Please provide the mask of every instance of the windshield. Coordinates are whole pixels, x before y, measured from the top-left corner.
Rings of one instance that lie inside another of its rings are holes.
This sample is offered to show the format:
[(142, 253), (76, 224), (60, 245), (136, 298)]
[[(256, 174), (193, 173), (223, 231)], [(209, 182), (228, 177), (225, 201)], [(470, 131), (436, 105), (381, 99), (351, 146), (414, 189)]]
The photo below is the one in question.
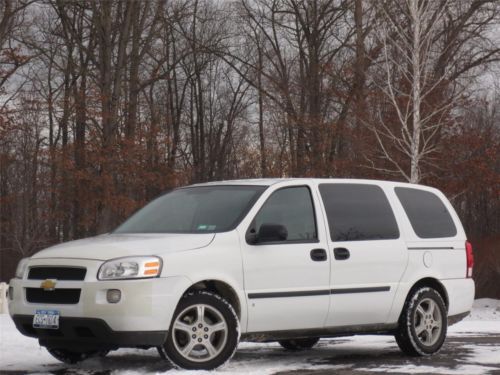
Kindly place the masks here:
[(241, 221), (260, 195), (267, 186), (219, 185), (217, 186), (206, 186), (181, 188), (161, 196), (139, 210), (114, 231), (114, 233), (211, 233), (232, 230)]

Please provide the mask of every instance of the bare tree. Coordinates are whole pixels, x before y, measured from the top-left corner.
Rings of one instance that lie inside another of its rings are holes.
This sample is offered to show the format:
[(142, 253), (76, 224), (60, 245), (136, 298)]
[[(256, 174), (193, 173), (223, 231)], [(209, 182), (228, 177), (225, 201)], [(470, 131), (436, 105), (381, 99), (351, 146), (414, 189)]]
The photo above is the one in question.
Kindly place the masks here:
[[(22, 30), (21, 25), (26, 22), (26, 8), (34, 2), (34, 0), (5, 0), (0, 3), (0, 95), (5, 94), (5, 86), (7, 82), (16, 72), (20, 68), (28, 64), (33, 56), (23, 49), (22, 36), (19, 32)], [(13, 97), (17, 90), (13, 94), (11, 90), (10, 94), (1, 103), (1, 109)]]
[[(387, 100), (382, 102), (378, 107), (377, 113), (378, 123), (370, 125), (381, 152), (381, 158), (388, 162), (389, 167), (381, 167), (371, 160), (373, 168), (399, 175), (410, 182), (417, 183), (421, 181), (423, 174), (423, 164), (432, 165), (432, 157), (439, 146), (438, 140), (445, 125), (450, 123), (453, 109), (466, 86), (465, 75), (478, 66), (497, 60), (500, 56), (500, 49), (488, 40), (488, 25), (494, 17), (498, 15), (498, 5), (488, 1), (474, 1), (465, 9), (462, 2), (452, 0), (430, 1), (407, 0), (403, 1), (390, 0), (379, 3), (378, 10), (381, 18), (380, 29), (378, 35), (383, 44), (383, 55), (379, 72), (381, 79), (375, 81)], [(395, 115), (388, 116), (388, 111)]]
[(339, 61), (345, 58), (344, 54), (354, 33), (352, 26), (343, 22), (349, 10), (348, 1), (313, 1), (307, 2), (274, 0), (270, 1), (241, 2), (238, 11), (240, 21), (247, 27), (242, 29), (248, 50), (242, 53), (241, 48), (225, 51), (229, 63), (256, 89), (259, 96), (263, 96), (284, 114), (282, 126), (286, 128), (287, 143), (289, 148), (291, 166), (289, 175), (306, 175), (313, 171), (322, 175), (328, 174), (327, 162), (329, 153), (328, 142), (332, 136), (331, 119), (334, 108), (334, 97), (330, 94), (331, 88), (326, 82), (330, 81), (334, 67), (343, 65)]

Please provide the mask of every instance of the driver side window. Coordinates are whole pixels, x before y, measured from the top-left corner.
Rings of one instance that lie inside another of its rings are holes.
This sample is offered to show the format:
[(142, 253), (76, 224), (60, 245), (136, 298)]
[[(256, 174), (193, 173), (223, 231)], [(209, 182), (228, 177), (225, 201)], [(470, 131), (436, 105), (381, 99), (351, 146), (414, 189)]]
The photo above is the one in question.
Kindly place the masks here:
[(317, 234), (314, 208), (310, 191), (308, 187), (302, 186), (297, 187), (291, 187), (278, 190), (271, 195), (265, 203), (255, 218), (253, 227), (258, 234), (263, 224), (268, 225), (280, 225), (286, 228), (287, 233), (286, 240), (280, 242), (313, 242), (317, 240)]

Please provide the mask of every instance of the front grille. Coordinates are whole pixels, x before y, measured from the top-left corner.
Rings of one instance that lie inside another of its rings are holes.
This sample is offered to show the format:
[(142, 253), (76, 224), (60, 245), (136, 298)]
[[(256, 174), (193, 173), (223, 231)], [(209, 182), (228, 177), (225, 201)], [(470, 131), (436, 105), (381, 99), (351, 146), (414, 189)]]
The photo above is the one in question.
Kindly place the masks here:
[(69, 280), (80, 281), (85, 279), (86, 272), (86, 268), (76, 267), (56, 267), (52, 266), (48, 267), (44, 266), (35, 266), (30, 268), (28, 275), (28, 279), (39, 280), (51, 279), (62, 280)]
[(79, 302), (81, 291), (81, 289), (57, 289), (50, 291), (46, 291), (40, 288), (26, 288), (26, 298), (28, 302), (33, 303), (65, 304), (76, 304)]

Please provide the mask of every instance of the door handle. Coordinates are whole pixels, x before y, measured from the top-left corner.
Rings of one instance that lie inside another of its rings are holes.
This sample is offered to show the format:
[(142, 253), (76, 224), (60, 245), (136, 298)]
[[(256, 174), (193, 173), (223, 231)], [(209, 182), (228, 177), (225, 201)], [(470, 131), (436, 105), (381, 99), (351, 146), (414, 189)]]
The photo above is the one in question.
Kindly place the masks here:
[(334, 248), (334, 256), (336, 260), (346, 260), (350, 258), (350, 253), (348, 249), (344, 248)]
[(314, 261), (326, 261), (327, 259), (327, 252), (323, 249), (312, 249), (310, 253), (311, 259)]

